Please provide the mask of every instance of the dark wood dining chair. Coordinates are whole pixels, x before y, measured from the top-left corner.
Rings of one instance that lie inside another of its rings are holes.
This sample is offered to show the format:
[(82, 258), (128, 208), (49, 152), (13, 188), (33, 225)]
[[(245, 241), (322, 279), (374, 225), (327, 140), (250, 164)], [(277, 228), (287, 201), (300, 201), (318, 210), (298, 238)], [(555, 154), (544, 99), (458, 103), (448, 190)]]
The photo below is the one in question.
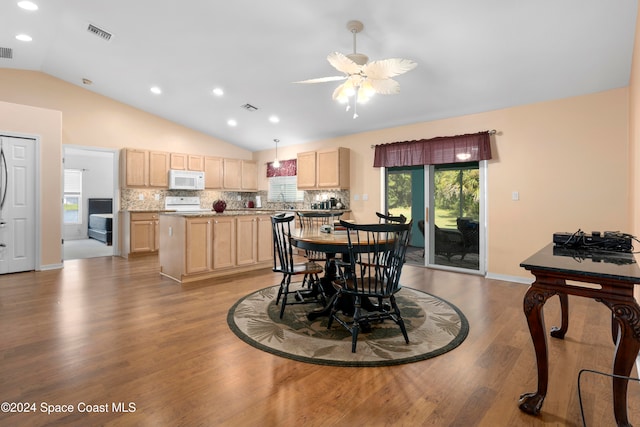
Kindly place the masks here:
[(379, 222), (382, 223), (398, 223), (402, 224), (406, 223), (407, 219), (402, 213), (398, 216), (394, 216), (389, 213), (388, 214), (384, 214), (379, 212), (376, 212), (377, 217), (379, 218)]
[[(399, 326), (407, 344), (409, 340), (404, 322), (394, 296), (401, 288), (399, 281), (411, 232), (412, 222), (404, 224), (393, 223), (360, 225), (341, 221), (341, 225), (348, 230), (349, 265), (344, 273), (344, 280), (333, 282), (338, 294), (332, 306), (327, 328), (331, 328), (334, 319), (352, 333), (352, 352), (356, 352), (357, 340), (360, 329), (364, 326), (368, 327), (373, 323), (391, 319)], [(352, 317), (344, 314), (344, 310), (339, 310), (339, 307), (344, 307), (344, 298), (352, 298), (354, 309)], [(378, 300), (378, 304), (374, 305), (370, 302), (370, 298)]]
[[(323, 271), (323, 267), (313, 261), (309, 261), (302, 263), (296, 263), (294, 260), (293, 249), (290, 238), (291, 234), (291, 224), (296, 218), (292, 215), (279, 214), (271, 217), (273, 233), (274, 255), (274, 260), (273, 271), (282, 273), (282, 278), (276, 300), (276, 306), (280, 303), (281, 297), (280, 318), (283, 317), (286, 305), (298, 304), (317, 303), (325, 304), (326, 300), (322, 286), (319, 285), (319, 276)], [(312, 289), (304, 291), (298, 289), (294, 290), (290, 290), (291, 281), (293, 276), (299, 276), (308, 277), (312, 285)], [(295, 296), (292, 298), (287, 298), (291, 295)]]

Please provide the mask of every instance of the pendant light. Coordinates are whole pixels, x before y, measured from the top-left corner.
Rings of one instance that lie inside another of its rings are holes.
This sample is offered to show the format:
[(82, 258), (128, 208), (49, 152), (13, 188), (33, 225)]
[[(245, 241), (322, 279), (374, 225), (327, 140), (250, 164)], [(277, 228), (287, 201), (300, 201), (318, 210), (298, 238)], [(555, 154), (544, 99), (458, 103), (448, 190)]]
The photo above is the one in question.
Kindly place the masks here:
[(279, 139), (274, 139), (273, 141), (275, 142), (276, 150), (275, 159), (273, 162), (273, 166), (274, 168), (278, 168), (280, 167), (280, 163), (278, 159), (278, 145)]

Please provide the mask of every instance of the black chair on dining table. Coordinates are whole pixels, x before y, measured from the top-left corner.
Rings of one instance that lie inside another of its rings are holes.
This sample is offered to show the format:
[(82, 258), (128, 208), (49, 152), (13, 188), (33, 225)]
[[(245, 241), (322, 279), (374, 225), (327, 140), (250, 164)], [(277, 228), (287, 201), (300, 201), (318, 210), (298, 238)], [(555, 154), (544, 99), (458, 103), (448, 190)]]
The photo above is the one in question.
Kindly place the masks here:
[[(338, 294), (332, 306), (327, 328), (331, 328), (334, 319), (352, 333), (352, 352), (356, 352), (358, 334), (362, 327), (368, 328), (373, 323), (391, 319), (399, 326), (407, 344), (409, 340), (404, 322), (394, 296), (401, 288), (399, 281), (411, 232), (412, 222), (405, 224), (372, 224), (360, 225), (341, 221), (341, 225), (348, 230), (349, 265), (344, 268), (343, 280), (333, 282)], [(350, 297), (353, 301), (353, 315), (343, 313), (339, 314), (340, 300)], [(378, 299), (379, 304), (371, 306), (370, 298)], [(389, 304), (382, 304), (386, 300)]]
[[(280, 304), (280, 298), (282, 298), (282, 303), (280, 310), (280, 318), (284, 317), (285, 305), (299, 304), (318, 303), (325, 304), (326, 300), (323, 289), (319, 284), (319, 276), (323, 271), (323, 267), (313, 261), (309, 261), (302, 263), (298, 263), (294, 262), (294, 257), (290, 238), (291, 234), (291, 223), (296, 218), (292, 215), (279, 214), (271, 217), (273, 234), (274, 256), (273, 272), (281, 272), (283, 276), (281, 281), (276, 300), (276, 305)], [(291, 281), (293, 276), (301, 276), (308, 278), (312, 289), (303, 292), (299, 289), (294, 290), (290, 290)], [(292, 299), (287, 298), (291, 295), (295, 297)]]

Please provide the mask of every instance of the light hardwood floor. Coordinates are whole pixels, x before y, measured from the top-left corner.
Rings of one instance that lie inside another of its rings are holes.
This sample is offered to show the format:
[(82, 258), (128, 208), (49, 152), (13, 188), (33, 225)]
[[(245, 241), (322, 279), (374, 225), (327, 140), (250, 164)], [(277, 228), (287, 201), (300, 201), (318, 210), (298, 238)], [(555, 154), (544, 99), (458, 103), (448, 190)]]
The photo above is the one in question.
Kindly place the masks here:
[[(613, 350), (608, 309), (595, 301), (570, 297), (570, 326), (566, 340), (549, 339), (550, 371), (549, 391), (540, 416), (534, 417), (521, 413), (517, 405), (519, 395), (536, 389), (536, 374), (533, 348), (522, 309), (522, 298), (528, 286), (472, 276), (407, 266), (403, 271), (402, 284), (435, 294), (458, 306), (470, 321), (470, 334), (464, 343), (453, 351), (433, 359), (399, 366), (376, 368), (337, 368), (300, 363), (263, 352), (243, 343), (229, 329), (225, 319), (230, 306), (246, 293), (277, 283), (278, 277), (268, 269), (227, 279), (210, 280), (182, 286), (159, 275), (157, 257), (128, 260), (109, 257), (67, 261), (63, 270), (13, 274), (0, 277), (0, 402), (36, 403), (36, 413), (0, 413), (0, 425), (237, 426), (352, 426), (356, 425), (509, 426), (581, 426), (576, 379), (581, 368), (611, 371)], [(582, 382), (588, 426), (613, 426), (610, 380), (590, 374)], [(629, 387), (630, 420), (640, 426), (640, 387), (633, 381)], [(556, 297), (545, 305), (547, 328), (558, 323), (560, 308)], [(42, 414), (43, 405), (73, 405), (74, 413)], [(109, 413), (82, 413), (77, 410), (81, 403), (108, 406)], [(136, 412), (114, 413), (112, 404), (134, 402)]]

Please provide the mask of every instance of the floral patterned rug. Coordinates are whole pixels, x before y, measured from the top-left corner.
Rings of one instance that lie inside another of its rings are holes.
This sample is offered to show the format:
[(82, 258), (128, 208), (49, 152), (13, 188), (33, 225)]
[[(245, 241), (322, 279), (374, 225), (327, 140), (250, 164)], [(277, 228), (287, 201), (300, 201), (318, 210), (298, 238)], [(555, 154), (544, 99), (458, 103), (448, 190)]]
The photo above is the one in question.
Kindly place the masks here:
[(395, 295), (406, 326), (410, 342), (406, 344), (398, 325), (389, 320), (371, 325), (371, 331), (359, 333), (356, 353), (351, 353), (351, 334), (334, 320), (331, 329), (327, 329), (327, 316), (311, 321), (307, 319), (307, 313), (318, 306), (314, 304), (290, 305), (286, 307), (283, 319), (279, 319), (279, 306), (274, 305), (278, 286), (273, 286), (255, 292), (242, 298), (228, 312), (227, 321), (232, 331), (241, 339), (252, 346), (269, 353), (303, 362), (325, 365), (358, 367), (395, 365), (419, 361), (438, 356), (452, 350), (461, 344), (468, 335), (469, 324), (462, 312), (455, 306), (433, 295), (413, 289), (404, 287)]

